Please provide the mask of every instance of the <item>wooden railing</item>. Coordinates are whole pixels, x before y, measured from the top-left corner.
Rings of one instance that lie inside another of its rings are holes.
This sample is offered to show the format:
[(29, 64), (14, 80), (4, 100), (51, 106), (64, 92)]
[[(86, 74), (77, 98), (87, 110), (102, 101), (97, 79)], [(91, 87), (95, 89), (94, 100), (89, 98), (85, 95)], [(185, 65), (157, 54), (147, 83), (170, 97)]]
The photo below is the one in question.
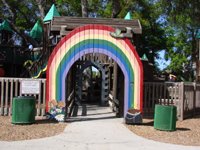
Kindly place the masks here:
[[(46, 92), (45, 94), (46, 88), (46, 79), (33, 79), (39, 81), (40, 90), (39, 94), (30, 95), (26, 95), (22, 94), (21, 89), (21, 83), (24, 78), (0, 78), (0, 115), (11, 115), (12, 113), (12, 101), (14, 97), (21, 96), (34, 96), (36, 100), (36, 116), (41, 116), (45, 115), (45, 108)], [(34, 80), (32, 79), (25, 79), (28, 80)]]
[[(173, 105), (177, 107), (177, 117), (180, 121), (186, 118), (191, 117), (197, 114), (200, 114), (200, 84), (195, 83), (171, 82), (145, 82), (144, 85), (143, 108), (143, 113), (144, 117), (153, 117), (154, 113), (154, 109), (156, 104), (167, 105)], [(14, 97), (21, 96), (34, 96), (36, 100), (36, 107), (37, 111), (36, 115), (41, 116), (45, 115), (46, 85), (46, 79), (36, 79), (14, 78), (0, 78), (0, 115), (11, 115), (12, 105), (12, 101)], [(21, 92), (21, 86), (22, 80), (35, 80), (39, 81), (40, 90), (39, 94), (29, 95), (23, 95)], [(117, 102), (113, 101), (114, 105), (119, 105)], [(112, 99), (112, 95), (109, 94), (109, 98)], [(74, 97), (70, 94), (69, 99), (70, 97)]]
[(182, 84), (183, 93), (182, 97), (184, 98), (181, 104), (182, 110), (183, 110), (182, 112), (183, 114), (182, 119), (183, 119), (193, 116), (197, 114), (200, 114), (200, 84), (192, 83), (187, 83), (183, 85)]
[(149, 117), (153, 117), (154, 113), (155, 104), (168, 105), (173, 105), (177, 107), (177, 117), (180, 121), (186, 118), (191, 117), (197, 114), (200, 114), (200, 84), (195, 83), (171, 82), (161, 82), (163, 83), (155, 82), (145, 82), (144, 85), (143, 109), (144, 116)]

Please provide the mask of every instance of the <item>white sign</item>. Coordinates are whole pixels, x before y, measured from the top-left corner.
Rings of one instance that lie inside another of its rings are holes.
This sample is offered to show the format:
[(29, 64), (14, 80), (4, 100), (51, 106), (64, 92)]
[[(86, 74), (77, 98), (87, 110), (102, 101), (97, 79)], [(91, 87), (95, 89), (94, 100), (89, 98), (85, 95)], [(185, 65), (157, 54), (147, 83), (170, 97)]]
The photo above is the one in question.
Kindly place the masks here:
[(22, 80), (21, 83), (21, 94), (39, 94), (40, 92), (39, 81), (33, 80)]

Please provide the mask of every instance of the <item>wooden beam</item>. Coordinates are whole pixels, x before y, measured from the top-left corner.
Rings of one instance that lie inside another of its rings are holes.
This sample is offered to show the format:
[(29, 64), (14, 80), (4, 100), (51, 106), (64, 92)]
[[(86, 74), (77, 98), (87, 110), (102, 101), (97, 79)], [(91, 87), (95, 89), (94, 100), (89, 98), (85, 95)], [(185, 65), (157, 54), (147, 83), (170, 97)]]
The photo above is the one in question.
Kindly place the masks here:
[(142, 33), (142, 29), (139, 20), (128, 20), (112, 18), (90, 18), (72, 17), (54, 17), (51, 22), (51, 31), (59, 31), (61, 30), (61, 26), (66, 26), (66, 31), (68, 31), (73, 30), (73, 29), (84, 25), (93, 24), (106, 25), (111, 26), (114, 28), (118, 28), (125, 31), (126, 27), (131, 27), (136, 34), (140, 34)]

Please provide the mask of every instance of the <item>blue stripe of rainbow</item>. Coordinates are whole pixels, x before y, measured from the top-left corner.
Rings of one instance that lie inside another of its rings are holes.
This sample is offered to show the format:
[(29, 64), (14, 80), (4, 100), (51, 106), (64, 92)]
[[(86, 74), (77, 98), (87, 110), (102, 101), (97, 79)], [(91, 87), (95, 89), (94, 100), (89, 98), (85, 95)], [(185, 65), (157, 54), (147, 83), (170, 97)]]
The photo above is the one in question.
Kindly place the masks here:
[[(122, 42), (124, 46), (119, 47), (118, 41), (113, 42), (112, 40), (108, 40), (108, 31), (113, 31), (113, 29), (109, 27), (93, 25), (94, 26), (85, 26), (78, 29), (79, 30), (72, 31), (72, 33), (64, 38), (58, 45), (53, 52), (50, 58), (48, 63), (47, 76), (47, 85), (50, 86), (47, 90), (47, 102), (52, 99), (56, 99), (58, 101), (65, 99), (65, 79), (69, 70), (76, 60), (77, 60), (81, 57), (86, 54), (93, 53), (101, 53), (106, 55), (110, 57), (117, 62), (125, 76), (125, 88), (124, 95), (125, 93), (124, 99), (125, 109), (124, 107), (125, 112), (130, 108), (140, 109), (142, 112), (142, 91), (143, 75), (142, 66), (139, 58), (134, 48), (127, 39)], [(94, 35), (88, 36), (84, 39), (78, 38), (76, 42), (72, 44), (66, 49), (67, 42), (70, 43), (69, 40), (74, 41), (73, 36), (79, 32), (79, 36), (84, 36), (82, 31), (86, 30), (90, 30), (90, 34), (96, 34), (94, 30), (99, 29), (98, 34), (105, 34), (105, 39), (99, 38), (95, 37)], [(51, 95), (51, 92), (55, 92), (56, 93)], [(137, 74), (136, 78), (135, 79), (134, 74)]]

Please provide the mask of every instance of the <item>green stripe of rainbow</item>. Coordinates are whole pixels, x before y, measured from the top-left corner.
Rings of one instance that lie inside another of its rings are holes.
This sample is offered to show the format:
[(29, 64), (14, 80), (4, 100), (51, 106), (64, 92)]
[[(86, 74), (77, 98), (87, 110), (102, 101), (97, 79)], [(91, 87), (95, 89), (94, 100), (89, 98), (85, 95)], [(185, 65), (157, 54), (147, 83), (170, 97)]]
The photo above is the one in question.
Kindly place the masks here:
[(50, 57), (48, 62), (47, 73), (47, 111), (48, 109), (48, 101), (54, 99), (59, 101), (65, 99), (65, 78), (70, 68), (75, 61), (82, 56), (88, 53), (103, 53), (112, 58), (116, 61), (122, 70), (125, 76), (125, 98), (124, 102), (125, 106), (125, 111), (130, 108), (138, 109), (142, 111), (142, 102), (143, 80), (143, 69), (142, 64), (138, 56), (136, 51), (133, 46), (128, 39), (116, 39), (110, 36), (110, 32), (115, 30), (112, 28), (107, 26), (97, 25), (88, 25), (76, 29), (62, 39), (55, 48)]

